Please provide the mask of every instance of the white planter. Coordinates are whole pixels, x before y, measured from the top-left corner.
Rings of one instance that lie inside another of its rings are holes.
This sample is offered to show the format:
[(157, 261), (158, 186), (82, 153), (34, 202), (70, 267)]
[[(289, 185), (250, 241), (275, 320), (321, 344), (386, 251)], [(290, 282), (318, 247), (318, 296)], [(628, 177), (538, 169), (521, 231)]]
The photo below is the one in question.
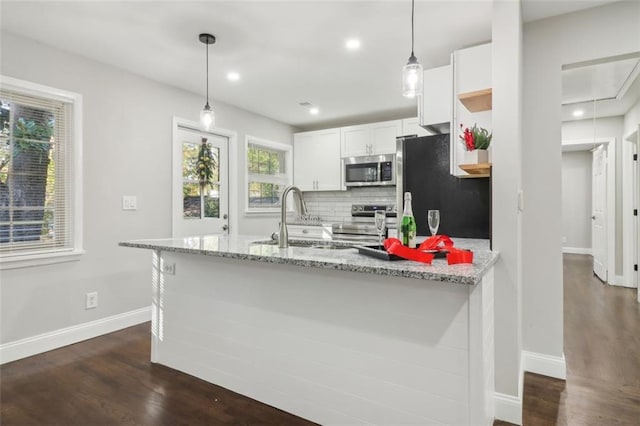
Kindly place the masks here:
[(489, 162), (488, 155), (488, 150), (477, 149), (472, 151), (464, 151), (464, 164), (474, 164), (487, 163)]

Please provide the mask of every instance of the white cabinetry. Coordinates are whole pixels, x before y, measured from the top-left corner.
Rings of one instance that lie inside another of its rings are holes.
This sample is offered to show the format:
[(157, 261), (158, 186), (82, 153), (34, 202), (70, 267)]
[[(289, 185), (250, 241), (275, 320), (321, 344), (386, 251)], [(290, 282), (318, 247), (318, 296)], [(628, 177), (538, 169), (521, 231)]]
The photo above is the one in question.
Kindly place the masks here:
[(416, 135), (419, 137), (432, 135), (433, 133), (427, 130), (420, 126), (419, 121), (420, 123), (419, 117), (415, 117), (402, 120), (402, 136), (412, 135)]
[[(464, 147), (458, 138), (461, 133), (460, 125), (471, 128), (474, 124), (487, 129), (491, 132), (492, 127), (491, 108), (492, 66), (492, 47), (490, 43), (456, 51), (452, 54), (453, 80), (453, 119), (451, 129), (451, 161), (450, 170), (451, 174), (461, 177), (468, 177), (469, 175), (460, 169), (459, 165), (464, 163)], [(474, 103), (478, 99), (488, 99), (488, 105), (486, 102), (483, 107), (477, 108)], [(460, 99), (464, 100), (469, 107), (462, 103)]]
[(393, 154), (396, 150), (396, 137), (402, 135), (402, 120), (387, 121), (362, 125), (350, 126), (341, 128), (341, 153), (342, 157), (373, 155), (384, 154)]
[(298, 133), (294, 135), (294, 171), (293, 182), (303, 191), (322, 191), (341, 190), (341, 181), (340, 134), (340, 128)]
[(441, 67), (430, 69), (424, 71), (423, 87), (423, 95), (420, 100), (421, 104), (421, 123), (426, 126), (445, 125), (451, 122), (453, 103), (453, 69), (452, 65), (447, 65)]

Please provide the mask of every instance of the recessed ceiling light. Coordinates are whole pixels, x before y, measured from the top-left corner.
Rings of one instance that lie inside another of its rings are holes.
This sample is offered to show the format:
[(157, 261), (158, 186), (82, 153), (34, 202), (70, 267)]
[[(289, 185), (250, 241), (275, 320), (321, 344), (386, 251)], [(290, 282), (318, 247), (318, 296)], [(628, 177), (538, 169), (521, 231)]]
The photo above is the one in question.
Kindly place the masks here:
[(227, 75), (227, 79), (230, 81), (238, 81), (240, 78), (240, 74), (236, 72), (228, 72)]
[(319, 113), (319, 109), (316, 107), (312, 107), (309, 109), (309, 113), (313, 115), (317, 115)]
[(575, 117), (580, 117), (584, 115), (584, 110), (576, 110), (574, 111), (573, 111), (572, 115)]
[(361, 44), (360, 40), (356, 39), (350, 39), (346, 41), (345, 46), (347, 49), (352, 50), (356, 50), (360, 48)]

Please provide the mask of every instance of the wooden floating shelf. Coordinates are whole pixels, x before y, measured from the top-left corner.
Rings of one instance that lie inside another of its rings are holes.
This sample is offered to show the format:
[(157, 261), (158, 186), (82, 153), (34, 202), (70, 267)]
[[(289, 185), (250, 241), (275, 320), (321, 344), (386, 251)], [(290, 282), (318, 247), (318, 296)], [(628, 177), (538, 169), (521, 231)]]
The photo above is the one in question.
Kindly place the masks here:
[(490, 110), (492, 109), (492, 88), (471, 92), (466, 93), (458, 94), (458, 98), (467, 109), (471, 112), (478, 112)]
[(460, 164), (459, 168), (468, 173), (468, 175), (458, 176), (464, 178), (483, 178), (491, 176), (491, 163), (478, 163), (476, 164)]

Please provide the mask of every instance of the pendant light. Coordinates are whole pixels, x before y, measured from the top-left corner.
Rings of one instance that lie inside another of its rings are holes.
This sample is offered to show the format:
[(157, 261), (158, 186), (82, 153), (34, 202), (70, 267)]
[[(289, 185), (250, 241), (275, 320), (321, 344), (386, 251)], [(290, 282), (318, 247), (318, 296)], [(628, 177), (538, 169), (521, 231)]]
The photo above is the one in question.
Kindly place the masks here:
[(411, 55), (407, 63), (403, 68), (402, 79), (403, 77), (402, 88), (403, 96), (410, 98), (414, 98), (422, 93), (423, 81), (423, 73), (422, 68), (414, 54), (414, 0), (412, 0), (411, 27)]
[(201, 124), (205, 130), (209, 130), (211, 127), (215, 126), (215, 115), (209, 104), (209, 54), (209, 45), (214, 44), (217, 39), (212, 35), (207, 33), (203, 33), (199, 35), (199, 40), (206, 45), (206, 94), (207, 92), (206, 104), (200, 113), (200, 120)]

